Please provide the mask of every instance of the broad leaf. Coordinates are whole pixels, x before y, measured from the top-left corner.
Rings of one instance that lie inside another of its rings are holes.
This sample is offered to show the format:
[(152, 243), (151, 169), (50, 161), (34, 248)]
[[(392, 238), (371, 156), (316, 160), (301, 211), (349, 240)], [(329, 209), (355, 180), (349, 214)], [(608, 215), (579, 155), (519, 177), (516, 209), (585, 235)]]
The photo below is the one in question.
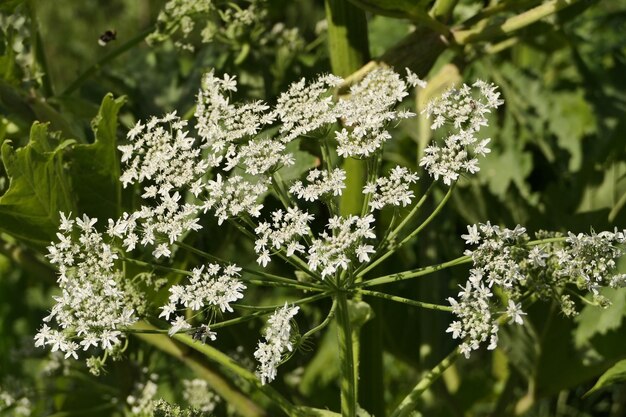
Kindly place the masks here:
[(70, 166), (73, 188), (77, 195), (79, 211), (90, 216), (106, 219), (119, 216), (121, 197), (121, 191), (119, 157), (117, 153), (117, 116), (125, 101), (124, 97), (114, 99), (112, 95), (108, 93), (104, 98), (97, 116), (92, 120), (92, 125), (95, 135), (95, 143), (75, 145), (71, 151)]
[(596, 383), (589, 391), (584, 394), (585, 397), (605, 387), (613, 385), (618, 383), (622, 383), (626, 382), (626, 360), (621, 360), (608, 370), (602, 375), (600, 377)]
[(17, 238), (38, 245), (44, 245), (54, 239), (60, 211), (67, 212), (76, 211), (70, 184), (64, 172), (62, 150), (74, 141), (65, 141), (55, 146), (58, 142), (56, 138), (50, 138), (47, 125), (36, 122), (31, 128), (29, 144), (15, 151), (10, 141), (5, 141), (2, 147), (2, 158), (10, 184), (8, 190), (0, 199), (0, 230), (10, 234)]

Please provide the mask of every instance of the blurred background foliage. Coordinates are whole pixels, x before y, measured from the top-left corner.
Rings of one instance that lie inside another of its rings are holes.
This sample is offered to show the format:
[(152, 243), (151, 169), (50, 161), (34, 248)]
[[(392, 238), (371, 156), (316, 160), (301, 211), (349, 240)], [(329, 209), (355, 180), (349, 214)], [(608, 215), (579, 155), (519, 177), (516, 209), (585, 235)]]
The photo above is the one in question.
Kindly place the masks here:
[[(42, 257), (46, 242), (53, 239), (58, 209), (112, 218), (137, 204), (131, 189), (102, 203), (92, 194), (118, 195), (115, 147), (135, 121), (174, 110), (190, 118), (201, 75), (208, 70), (236, 75), (241, 85), (234, 98), (272, 100), (294, 80), (331, 70), (323, 1), (308, 0), (253, 2), (265, 12), (245, 25), (233, 25), (225, 11), (250, 8), (250, 2), (215, 2), (217, 9), (197, 17), (196, 29), (183, 39), (174, 27), (165, 27), (157, 20), (165, 2), (156, 0), (69, 1), (2, 0), (0, 4), (0, 138), (4, 165), (0, 165), (0, 301), (0, 415), (20, 415), (20, 398), (29, 400), (33, 415), (68, 416), (132, 415), (126, 397), (139, 393), (158, 374), (159, 395), (170, 401), (182, 401), (180, 378), (202, 377), (214, 383), (234, 378), (207, 363), (193, 367), (187, 358), (173, 358), (134, 338), (125, 357), (109, 364), (106, 373), (95, 379), (83, 366), (34, 349), (32, 338), (54, 295), (55, 274)], [(405, 63), (431, 83), (408, 104), (419, 112), (428, 100), (449, 86), (482, 78), (499, 85), (506, 103), (493, 118), (486, 134), (492, 138), (492, 151), (475, 177), (463, 178), (445, 211), (416, 242), (376, 269), (376, 276), (453, 259), (464, 251), (460, 235), (468, 224), (489, 221), (509, 227), (521, 223), (531, 231), (545, 230), (583, 232), (626, 226), (626, 1), (490, 1), (400, 1), (356, 0), (352, 3), (367, 10), (369, 54), (402, 70)], [(530, 309), (528, 326), (503, 330), (501, 347), (458, 362), (424, 396), (417, 416), (625, 416), (626, 390), (616, 383), (583, 397), (604, 371), (626, 356), (626, 292), (610, 291), (611, 307), (601, 310), (586, 306), (574, 321), (565, 319), (549, 304), (536, 304)], [(377, 417), (386, 415), (423, 374), (455, 346), (445, 330), (450, 319), (446, 314), (370, 301), (376, 315), (363, 330), (375, 335), (373, 346), (363, 346), (361, 406)], [(275, 387), (300, 404), (338, 409), (336, 338), (332, 330), (284, 365)], [(432, 138), (426, 122), (420, 117), (395, 128), (395, 140), (386, 148), (385, 161), (389, 165), (400, 163), (418, 171), (419, 157)], [(466, 270), (459, 268), (412, 282), (389, 285), (384, 291), (439, 304), (466, 278)], [(449, 29), (464, 31), (488, 27), (549, 2), (561, 9), (512, 33), (491, 32), (493, 36), (469, 42), (442, 41)], [(224, 258), (252, 264), (253, 259), (240, 259), (250, 246), (234, 231), (203, 220), (204, 228), (193, 244)], [(232, 327), (219, 341), (222, 350), (250, 364), (261, 321)], [(282, 302), (288, 295), (272, 290), (251, 290), (248, 304)], [(50, 190), (66, 187), (69, 195), (40, 202), (41, 192), (30, 182), (43, 179)], [(301, 319), (308, 324), (318, 323), (328, 306), (307, 306)], [(316, 163), (315, 157), (302, 148), (295, 177)], [(219, 404), (215, 415), (244, 414), (230, 399)], [(99, 47), (98, 38), (107, 31), (115, 32), (115, 39)], [(245, 384), (230, 381), (228, 390), (249, 392)], [(266, 407), (265, 399), (255, 393), (250, 399)], [(194, 261), (181, 255), (174, 260), (182, 265)], [(158, 27), (161, 35), (144, 39)], [(206, 25), (212, 33), (209, 43), (204, 30)], [(436, 19), (423, 18), (428, 9)]]

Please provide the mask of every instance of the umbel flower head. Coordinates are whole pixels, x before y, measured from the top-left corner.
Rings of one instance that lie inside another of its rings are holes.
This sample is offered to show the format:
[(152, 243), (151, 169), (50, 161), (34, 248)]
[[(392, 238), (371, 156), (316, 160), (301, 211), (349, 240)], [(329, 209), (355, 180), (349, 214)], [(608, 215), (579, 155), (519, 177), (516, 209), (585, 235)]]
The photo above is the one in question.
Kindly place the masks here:
[(132, 325), (137, 319), (133, 305), (124, 290), (122, 272), (116, 269), (115, 262), (118, 257), (113, 248), (104, 241), (102, 236), (94, 227), (96, 220), (85, 216), (73, 220), (61, 214), (60, 231), (57, 235), (59, 241), (49, 247), (47, 256), (51, 263), (57, 265), (59, 272), (57, 281), (62, 293), (54, 297), (55, 303), (49, 315), (43, 319), (45, 323), (56, 321), (60, 330), (53, 329), (44, 323), (35, 338), (35, 346), (50, 346), (53, 352), (58, 350), (64, 352), (66, 358), (70, 357), (78, 358), (77, 350), (87, 350), (91, 347), (111, 351), (121, 343), (124, 328)]
[(452, 88), (448, 90), (440, 97), (430, 102), (422, 112), (427, 118), (432, 119), (431, 129), (435, 130), (446, 126), (450, 127), (450, 134), (445, 138), (443, 147), (433, 144), (427, 147), (424, 151), (425, 155), (420, 162), (420, 166), (424, 166), (431, 176), (436, 179), (443, 178), (443, 182), (448, 185), (457, 180), (459, 176), (464, 172), (473, 174), (479, 171), (478, 160), (475, 156), (483, 156), (491, 151), (487, 146), (490, 139), (479, 139), (476, 135), (482, 127), (487, 126), (487, 115), (503, 103), (495, 85), (478, 80), (471, 87), (465, 84), (458, 88)]
[[(473, 264), (469, 277), (456, 298), (448, 298), (457, 319), (446, 329), (455, 338), (463, 339), (459, 349), (467, 357), (483, 343), (489, 341), (487, 349), (496, 349), (498, 338), (498, 331), (503, 318), (508, 318), (509, 323), (523, 324), (525, 313), (522, 308), (522, 300), (531, 292), (535, 297), (551, 299), (558, 302), (566, 316), (576, 313), (566, 290), (573, 288), (589, 292), (601, 305), (607, 302), (599, 296), (597, 289), (602, 286), (617, 288), (626, 285), (626, 275), (617, 273), (615, 260), (624, 254), (623, 246), (626, 241), (626, 231), (621, 231), (574, 235), (570, 233), (568, 237), (538, 246), (531, 243), (525, 228), (518, 225), (513, 229), (501, 228), (489, 223), (468, 226), (468, 233), (461, 236), (468, 245), (477, 246), (475, 250), (467, 250), (466, 254), (472, 257)], [(507, 301), (502, 303), (502, 296), (494, 296), (500, 292)]]

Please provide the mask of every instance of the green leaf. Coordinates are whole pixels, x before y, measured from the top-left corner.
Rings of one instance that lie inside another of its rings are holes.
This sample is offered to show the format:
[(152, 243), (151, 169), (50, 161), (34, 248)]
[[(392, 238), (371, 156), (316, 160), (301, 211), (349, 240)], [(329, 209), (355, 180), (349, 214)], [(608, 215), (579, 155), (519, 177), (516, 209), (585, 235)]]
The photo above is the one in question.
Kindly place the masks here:
[(618, 383), (622, 383), (626, 381), (626, 360), (621, 360), (609, 369), (603, 374), (600, 377), (594, 386), (588, 391), (582, 397), (586, 397), (597, 391), (601, 389)]
[(22, 148), (15, 150), (10, 141), (5, 141), (2, 147), (2, 158), (7, 175), (10, 179), (9, 189), (0, 199), (0, 230), (10, 234), (17, 238), (39, 245), (45, 245), (55, 237), (60, 210), (67, 213), (76, 210), (70, 184), (64, 170), (62, 158), (62, 150), (74, 141), (64, 141), (55, 147), (54, 142), (59, 139), (49, 137), (47, 124), (36, 123), (32, 124), (29, 143)]
[(91, 144), (82, 144), (74, 146), (71, 153), (70, 166), (73, 188), (77, 195), (79, 211), (93, 217), (106, 218), (116, 217), (120, 214), (121, 198), (121, 191), (119, 157), (117, 153), (117, 138), (118, 114), (125, 101), (125, 97), (114, 99), (111, 94), (107, 94), (103, 100), (99, 112), (92, 122), (92, 128), (95, 134), (95, 141)]
[(611, 301), (611, 305), (606, 308), (600, 308), (596, 306), (590, 305), (585, 306), (575, 320), (579, 324), (574, 334), (574, 340), (577, 347), (581, 347), (585, 344), (590, 342), (593, 337), (597, 335), (604, 335), (611, 331), (619, 329), (626, 314), (626, 289), (617, 289), (605, 288), (600, 293)]

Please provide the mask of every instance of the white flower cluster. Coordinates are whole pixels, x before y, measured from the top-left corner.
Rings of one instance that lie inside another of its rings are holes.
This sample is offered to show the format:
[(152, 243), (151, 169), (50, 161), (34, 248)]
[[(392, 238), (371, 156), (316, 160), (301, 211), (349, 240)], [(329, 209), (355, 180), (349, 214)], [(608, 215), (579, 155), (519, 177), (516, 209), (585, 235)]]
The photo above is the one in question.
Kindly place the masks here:
[(137, 417), (152, 416), (154, 409), (153, 403), (158, 390), (157, 380), (158, 376), (155, 374), (151, 374), (145, 382), (138, 382), (134, 384), (133, 393), (127, 396), (126, 402), (130, 409), (130, 416)]
[(263, 206), (259, 201), (262, 195), (267, 192), (270, 181), (268, 178), (262, 176), (258, 177), (256, 182), (249, 181), (238, 175), (234, 175), (223, 180), (221, 175), (218, 174), (216, 180), (207, 181), (206, 188), (208, 192), (208, 196), (201, 207), (205, 213), (210, 209), (214, 209), (219, 225), (229, 218), (248, 213), (253, 217), (258, 217)]
[(595, 294), (598, 294), (598, 287), (607, 286), (618, 288), (626, 286), (626, 274), (615, 273), (617, 259), (625, 253), (623, 246), (626, 242), (626, 230), (620, 231), (616, 230), (613, 232), (605, 231), (588, 235), (580, 233), (576, 235), (570, 232), (566, 241), (568, 245), (567, 250), (557, 251), (556, 255), (563, 268), (557, 272), (557, 275), (577, 278), (583, 281), (579, 284)]
[(379, 210), (388, 205), (399, 206), (401, 205), (405, 207), (410, 204), (414, 196), (413, 191), (409, 188), (411, 184), (416, 182), (419, 178), (416, 174), (404, 167), (396, 166), (390, 173), (389, 177), (380, 177), (373, 183), (368, 183), (363, 189), (363, 194), (372, 194), (370, 202), (370, 211)]
[[(446, 332), (452, 332), (452, 337), (465, 339), (460, 346), (461, 353), (468, 357), (471, 351), (479, 348), (480, 344), (489, 340), (488, 349), (495, 349), (497, 345), (499, 327), (497, 323), (498, 312), (494, 311), (492, 287), (495, 285), (501, 288), (510, 290), (524, 280), (526, 276), (522, 273), (520, 264), (524, 257), (520, 255), (518, 245), (525, 243), (528, 239), (525, 229), (519, 226), (514, 229), (501, 229), (488, 223), (479, 225), (468, 226), (468, 234), (461, 237), (469, 244), (480, 244), (476, 250), (466, 252), (473, 258), (474, 266), (470, 271), (470, 277), (459, 293), (458, 300), (451, 297), (448, 299), (453, 309), (453, 313), (459, 318), (450, 325)], [(511, 304), (511, 313), (515, 313), (515, 321), (521, 324), (522, 311), (517, 309), (519, 304)]]
[(272, 316), (268, 319), (267, 327), (264, 331), (264, 337), (265, 341), (259, 341), (254, 357), (260, 362), (257, 371), (257, 375), (261, 380), (262, 384), (273, 381), (276, 376), (278, 367), (282, 359), (283, 354), (287, 351), (291, 352), (293, 348), (291, 341), (291, 326), (290, 322), (294, 316), (298, 313), (300, 307), (296, 306), (289, 307), (286, 302), (283, 307), (276, 310)]
[[(337, 112), (345, 127), (336, 133), (336, 138), (338, 143), (337, 152), (340, 156), (357, 158), (370, 156), (382, 146), (391, 136), (386, 127), (390, 122), (414, 116), (411, 112), (394, 110), (394, 106), (403, 100), (408, 94), (407, 85), (396, 72), (389, 68), (379, 68), (367, 74), (362, 81), (352, 86), (348, 97), (337, 101)], [(416, 79), (412, 78), (409, 82), (412, 86)]]
[[(242, 291), (247, 287), (237, 278), (241, 269), (233, 264), (222, 268), (216, 264), (209, 264), (192, 270), (188, 283), (183, 285), (174, 285), (169, 289), (170, 295), (167, 304), (161, 307), (162, 311), (159, 316), (169, 320), (171, 314), (175, 313), (178, 305), (196, 311), (208, 308), (216, 308), (223, 312), (227, 311), (232, 312), (231, 303), (243, 298)], [(170, 335), (182, 330), (192, 328), (181, 316), (177, 316), (171, 323)]]
[(202, 88), (198, 94), (195, 115), (197, 122), (198, 133), (205, 146), (209, 146), (214, 152), (218, 152), (226, 148), (237, 140), (257, 134), (263, 126), (273, 122), (273, 116), (268, 112), (269, 106), (261, 101), (236, 105), (230, 103), (229, 93), (238, 91), (236, 79), (226, 74), (220, 80), (212, 71), (204, 75), (202, 82)]
[(217, 405), (221, 402), (221, 398), (214, 392), (210, 388), (206, 380), (196, 378), (192, 380), (183, 380), (183, 397), (189, 406), (204, 413), (212, 413), (215, 409)]
[(288, 90), (280, 95), (274, 110), (275, 117), (281, 122), (280, 133), (284, 135), (280, 140), (288, 142), (298, 137), (314, 131), (324, 126), (335, 123), (340, 115), (337, 110), (330, 90), (340, 85), (344, 81), (339, 77), (332, 75), (323, 75), (307, 86), (304, 78), (290, 86)]
[(313, 215), (290, 206), (285, 213), (283, 210), (277, 210), (272, 213), (272, 222), (261, 222), (255, 230), (255, 233), (258, 237), (255, 242), (255, 252), (259, 255), (257, 262), (265, 267), (270, 261), (270, 249), (277, 250), (285, 248), (285, 256), (291, 256), (297, 252), (304, 252), (305, 248), (299, 241), (301, 237), (310, 234), (308, 223), (314, 219)]
[[(555, 242), (541, 246), (530, 245), (526, 229), (518, 225), (515, 229), (503, 229), (489, 223), (468, 226), (468, 233), (461, 237), (470, 245), (479, 245), (475, 250), (466, 252), (474, 262), (468, 280), (459, 293), (457, 298), (448, 298), (457, 318), (447, 330), (455, 338), (465, 339), (460, 346), (461, 351), (466, 357), (489, 339), (488, 349), (495, 349), (498, 339), (498, 317), (504, 312), (511, 323), (523, 324), (524, 313), (520, 301), (522, 294), (530, 288), (538, 297), (550, 297), (559, 301), (565, 314), (570, 315), (576, 312), (568, 296), (561, 294), (565, 288), (575, 286), (582, 290), (589, 290), (595, 298), (604, 302), (597, 293), (600, 286), (619, 287), (626, 285), (626, 274), (616, 274), (616, 259), (624, 254), (624, 248), (617, 246), (626, 244), (626, 231), (604, 232), (590, 235), (570, 233), (565, 242)], [(494, 297), (494, 287), (508, 298), (508, 305), (500, 305), (499, 297)]]
[(340, 270), (346, 270), (356, 257), (360, 263), (369, 261), (369, 254), (375, 252), (373, 246), (363, 242), (367, 239), (374, 239), (376, 235), (373, 229), (374, 216), (370, 214), (364, 217), (354, 216), (345, 217), (334, 216), (329, 220), (328, 228), (332, 233), (322, 232), (318, 238), (314, 239), (309, 249), (308, 264), (312, 271), (320, 271), (322, 278), (331, 275)]
[(430, 102), (422, 113), (433, 120), (431, 129), (438, 129), (445, 125), (450, 125), (453, 132), (445, 139), (443, 148), (433, 143), (425, 149), (425, 155), (420, 162), (420, 166), (425, 166), (430, 175), (436, 179), (443, 178), (443, 182), (448, 185), (457, 180), (461, 172), (476, 173), (479, 169), (477, 155), (483, 156), (491, 151), (487, 146), (490, 139), (479, 140), (476, 135), (482, 127), (487, 125), (487, 115), (503, 103), (495, 85), (478, 80), (471, 87), (465, 84), (459, 89), (451, 88), (440, 97)]
[(0, 386), (0, 412), (3, 411), (10, 410), (12, 414), (11, 415), (15, 417), (29, 417), (33, 415), (33, 406), (31, 402), (28, 397), (16, 395), (14, 393), (4, 390), (2, 386)]
[[(142, 197), (146, 199), (155, 199), (157, 206), (145, 205), (139, 211), (132, 214), (125, 214), (118, 221), (109, 220), (109, 235), (124, 239), (124, 246), (131, 251), (139, 241), (143, 245), (155, 245), (157, 235), (166, 236), (171, 244), (187, 231), (200, 229), (197, 218), (198, 208), (194, 205), (183, 201), (179, 189), (186, 187), (197, 197), (201, 191), (198, 179), (205, 173), (209, 166), (209, 162), (200, 158), (201, 149), (195, 146), (195, 139), (191, 137), (186, 129), (187, 122), (181, 119), (173, 112), (160, 119), (152, 117), (145, 125), (139, 121), (128, 134), (130, 144), (117, 147), (122, 151), (122, 163), (127, 163), (120, 179), (124, 185), (147, 182), (151, 185), (144, 186)], [(168, 245), (161, 244), (153, 251), (156, 257), (171, 255)], [(142, 230), (141, 236), (136, 234), (136, 229)], [(141, 227), (137, 228), (137, 221), (141, 222)]]
[(266, 137), (252, 140), (248, 143), (237, 148), (235, 145), (231, 145), (226, 154), (226, 165), (224, 169), (228, 171), (238, 166), (244, 170), (244, 172), (250, 175), (257, 175), (266, 173), (280, 167), (293, 165), (295, 162), (293, 154), (285, 152), (286, 146), (282, 143)]
[(296, 181), (289, 190), (289, 192), (306, 201), (313, 201), (330, 196), (340, 196), (345, 186), (346, 172), (339, 168), (335, 168), (330, 174), (326, 171), (315, 169), (310, 170), (305, 179), (310, 183), (306, 186), (300, 181)]
[(58, 283), (62, 293), (54, 298), (56, 302), (45, 322), (56, 321), (61, 330), (55, 330), (44, 324), (35, 337), (36, 346), (51, 346), (51, 351), (65, 351), (65, 358), (73, 357), (78, 359), (77, 350), (82, 347), (85, 351), (92, 346), (111, 351), (120, 344), (124, 328), (130, 326), (137, 320), (134, 310), (122, 288), (123, 274), (114, 267), (117, 255), (111, 247), (103, 241), (102, 235), (93, 227), (97, 220), (84, 216), (73, 221), (62, 215), (58, 242), (48, 247), (49, 252), (47, 256), (51, 263), (57, 265), (59, 272)]

